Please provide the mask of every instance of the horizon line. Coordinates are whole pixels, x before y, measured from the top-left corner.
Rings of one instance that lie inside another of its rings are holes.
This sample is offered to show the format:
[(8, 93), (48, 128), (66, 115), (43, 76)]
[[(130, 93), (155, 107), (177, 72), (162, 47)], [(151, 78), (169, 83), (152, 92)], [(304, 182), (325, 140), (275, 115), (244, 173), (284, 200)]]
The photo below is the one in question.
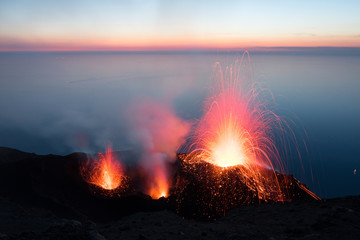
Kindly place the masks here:
[(328, 46), (322, 46), (300, 47), (296, 46), (290, 47), (286, 46), (284, 47), (251, 47), (222, 49), (214, 48), (174, 48), (146, 49), (142, 48), (134, 49), (42, 49), (32, 50), (28, 49), (24, 50), (11, 49), (13, 50), (4, 49), (0, 49), (0, 53), (69, 53), (90, 53), (101, 53), (116, 54), (127, 53), (150, 54), (154, 53), (163, 54), (170, 54), (175, 53), (179, 54), (202, 53), (237, 53), (247, 51), (254, 53), (272, 54), (276, 53), (289, 54), (335, 54), (360, 55), (360, 47), (350, 47)]

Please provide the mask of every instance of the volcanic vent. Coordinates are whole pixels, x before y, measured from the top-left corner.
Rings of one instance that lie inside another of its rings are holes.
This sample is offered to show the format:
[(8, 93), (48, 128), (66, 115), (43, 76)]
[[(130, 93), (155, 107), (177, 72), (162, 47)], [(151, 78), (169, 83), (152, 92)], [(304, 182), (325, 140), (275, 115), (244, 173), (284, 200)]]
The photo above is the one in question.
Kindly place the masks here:
[(291, 175), (287, 175), (275, 172), (267, 168), (259, 167), (256, 178), (252, 178), (252, 174), (249, 169), (241, 165), (226, 168), (214, 165), (205, 161), (198, 161), (191, 163), (183, 159), (187, 159), (189, 154), (179, 154), (179, 165), (174, 180), (174, 185), (169, 198), (176, 204), (175, 210), (181, 215), (190, 217), (215, 219), (226, 214), (227, 211), (233, 208), (246, 205), (257, 204), (268, 202), (283, 202), (315, 200), (321, 199), (310, 191), (300, 182)]

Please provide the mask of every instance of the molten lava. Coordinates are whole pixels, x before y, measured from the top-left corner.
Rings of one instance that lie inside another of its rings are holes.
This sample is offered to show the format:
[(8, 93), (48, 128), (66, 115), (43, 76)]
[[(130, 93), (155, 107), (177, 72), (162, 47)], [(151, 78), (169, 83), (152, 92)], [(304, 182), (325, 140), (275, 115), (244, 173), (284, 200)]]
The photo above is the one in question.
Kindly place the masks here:
[(165, 173), (160, 171), (156, 173), (156, 178), (153, 179), (149, 190), (149, 195), (154, 199), (158, 199), (162, 197), (167, 197), (169, 188), (168, 181), (167, 177), (163, 174)]
[(209, 141), (206, 146), (210, 150), (210, 155), (206, 160), (214, 164), (222, 167), (226, 167), (238, 165), (244, 165), (246, 162), (246, 155), (244, 149), (244, 140), (240, 136), (236, 128), (231, 121), (227, 121), (229, 122), (225, 124), (224, 129), (220, 129), (217, 134), (217, 136)]
[[(269, 102), (265, 95), (266, 92), (251, 81), (251, 77), (241, 71), (247, 68), (244, 65), (246, 55), (249, 65), (250, 61), (247, 51), (242, 57), (240, 61), (236, 61), (235, 64), (227, 67), (224, 72), (218, 62), (215, 66), (215, 72), (214, 77), (217, 83), (214, 93), (208, 99), (203, 118), (200, 119), (191, 137), (193, 143), (189, 147), (190, 153), (185, 161), (192, 162), (205, 161), (220, 167), (233, 168), (239, 169), (246, 179), (251, 179), (251, 183), (257, 190), (259, 199), (267, 200), (271, 195), (272, 201), (274, 197), (273, 191), (277, 192), (276, 197), (278, 201), (282, 201), (282, 194), (276, 177), (275, 168), (282, 171), (283, 167), (277, 148), (275, 144), (275, 140), (281, 139), (281, 134), (283, 134), (286, 124), (273, 112), (268, 108)], [(264, 167), (272, 170), (275, 178), (264, 178), (261, 171)], [(276, 131), (281, 133), (277, 135)], [(248, 65), (247, 69), (251, 69)]]
[(111, 147), (107, 147), (105, 154), (100, 154), (102, 153), (97, 154), (97, 158), (93, 161), (87, 164), (87, 167), (83, 168), (82, 174), (87, 182), (98, 186), (106, 190), (112, 190), (117, 188), (121, 185), (123, 178), (123, 171), (120, 162), (115, 159), (113, 155)]

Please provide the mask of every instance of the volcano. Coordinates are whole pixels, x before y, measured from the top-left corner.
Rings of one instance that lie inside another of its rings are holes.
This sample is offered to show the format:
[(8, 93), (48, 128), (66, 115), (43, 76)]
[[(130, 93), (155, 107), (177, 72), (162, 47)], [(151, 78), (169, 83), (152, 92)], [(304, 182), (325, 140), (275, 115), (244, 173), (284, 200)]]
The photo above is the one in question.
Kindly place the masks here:
[(261, 189), (268, 195), (265, 197), (261, 195), (257, 189), (258, 183), (258, 178), (249, 178), (250, 174), (245, 173), (250, 170), (241, 165), (225, 168), (203, 161), (191, 163), (182, 160), (186, 159), (188, 154), (179, 154), (178, 169), (175, 176), (175, 181), (170, 198), (176, 202), (177, 206), (176, 210), (180, 215), (213, 219), (225, 215), (228, 210), (245, 205), (254, 205), (264, 203), (320, 200), (320, 198), (313, 193), (303, 184), (291, 175), (278, 173), (274, 174), (272, 170), (265, 168), (260, 168), (260, 179), (264, 182), (267, 189)]
[[(179, 154), (176, 162), (171, 166), (174, 176), (170, 183), (171, 188), (168, 196), (153, 200), (149, 195), (142, 193), (138, 185), (142, 180), (131, 165), (124, 166), (124, 172), (127, 176), (126, 185), (111, 190), (102, 188), (85, 180), (81, 173), (81, 168), (89, 159), (89, 155), (84, 153), (74, 153), (66, 156), (50, 155), (38, 155), (31, 153), (27, 153), (8, 148), (0, 148), (0, 186), (2, 195), (26, 205), (47, 208), (61, 215), (69, 215), (76, 218), (105, 222), (116, 219), (138, 212), (150, 212), (164, 210), (170, 210), (183, 217), (198, 219), (207, 219), (214, 220), (226, 214), (229, 210), (246, 205), (256, 205), (269, 202), (311, 201), (321, 199), (308, 190), (305, 185), (301, 183), (292, 176), (273, 172), (265, 168), (261, 170), (263, 181), (278, 182), (281, 189), (281, 196), (279, 196), (275, 185), (267, 191), (268, 197), (260, 198), (253, 179), (244, 177), (242, 166), (236, 166), (228, 168), (223, 168), (204, 161), (191, 165), (184, 160), (188, 154)], [(114, 152), (111, 153), (129, 161), (136, 158), (136, 154), (128, 152)], [(274, 176), (278, 180), (274, 181)]]

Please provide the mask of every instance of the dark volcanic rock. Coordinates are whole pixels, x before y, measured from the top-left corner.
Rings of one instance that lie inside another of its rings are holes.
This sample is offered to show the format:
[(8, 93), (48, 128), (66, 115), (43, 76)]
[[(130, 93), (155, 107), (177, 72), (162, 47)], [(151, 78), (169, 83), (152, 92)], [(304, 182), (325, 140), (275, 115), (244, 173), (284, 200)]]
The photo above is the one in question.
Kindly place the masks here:
[[(4, 148), (0, 150), (0, 239), (150, 239), (278, 239), (360, 239), (360, 197), (352, 197), (315, 201), (306, 201), (312, 198), (298, 181), (291, 176), (279, 175), (279, 180), (288, 183), (282, 191), (286, 197), (299, 200), (295, 202), (251, 204), (256, 195), (239, 199), (251, 205), (236, 208), (236, 201), (229, 198), (225, 200), (232, 202), (231, 209), (222, 214), (224, 216), (215, 221), (198, 221), (181, 217), (172, 211), (162, 209), (176, 210), (180, 214), (192, 216), (192, 211), (197, 211), (191, 203), (203, 209), (197, 213), (206, 218), (204, 211), (217, 217), (216, 212), (206, 204), (202, 204), (202, 194), (207, 194), (208, 201), (220, 201), (221, 198), (211, 196), (211, 189), (223, 194), (228, 191), (221, 192), (218, 185), (197, 189), (197, 185), (202, 185), (205, 178), (196, 178), (188, 171), (181, 167), (181, 161), (177, 164), (172, 198), (153, 200), (148, 196), (139, 193), (121, 197), (115, 194), (111, 197), (99, 193), (97, 189), (83, 181), (78, 171), (79, 163), (88, 156), (84, 154), (74, 154), (62, 157), (53, 155), (41, 156)], [(217, 177), (220, 182), (229, 177), (240, 180), (223, 187), (231, 190), (241, 183), (241, 178), (231, 171)], [(196, 166), (204, 171), (200, 175), (217, 171), (212, 165), (201, 164)], [(237, 189), (230, 196), (237, 196)], [(88, 218), (95, 219), (96, 223), (89, 221)]]
[[(180, 215), (184, 216), (207, 219), (215, 219), (221, 216), (225, 215), (226, 211), (240, 206), (258, 204), (268, 202), (310, 201), (319, 198), (308, 190), (305, 185), (302, 184), (291, 175), (284, 175), (265, 168), (259, 168), (260, 173), (256, 179), (247, 176), (252, 176), (248, 169), (242, 166), (238, 166), (229, 168), (222, 168), (206, 162), (194, 162), (190, 164), (186, 161), (178, 161), (178, 165), (172, 190), (169, 198), (176, 204), (175, 209)], [(186, 157), (186, 154), (180, 154), (178, 158), (182, 159)], [(263, 190), (261, 194), (259, 187)]]
[(111, 190), (108, 195), (105, 190), (101, 189), (84, 181), (80, 173), (80, 163), (87, 161), (88, 157), (85, 153), (75, 153), (65, 156), (27, 154), (22, 152), (6, 150), (6, 159), (10, 159), (13, 154), (16, 161), (1, 161), (0, 170), (0, 183), (1, 195), (12, 198), (21, 203), (29, 206), (44, 207), (51, 209), (61, 216), (69, 216), (84, 219), (88, 218), (100, 221), (106, 221), (140, 211), (154, 211), (165, 209), (166, 205), (164, 199), (156, 200), (151, 199), (150, 196), (131, 190), (130, 194), (119, 197)]
[(126, 189), (105, 190), (86, 182), (81, 175), (80, 167), (92, 157), (83, 153), (75, 153), (65, 156), (29, 154), (15, 150), (4, 148), (0, 148), (0, 187), (2, 195), (14, 199), (19, 202), (30, 206), (43, 207), (50, 209), (60, 216), (81, 219), (91, 219), (97, 221), (110, 221), (136, 212), (149, 211), (172, 210), (182, 216), (200, 219), (214, 219), (224, 215), (230, 209), (245, 205), (279, 201), (280, 194), (282, 201), (308, 200), (313, 199), (306, 190), (305, 186), (289, 175), (275, 174), (263, 168), (262, 179), (271, 183), (276, 182), (271, 178), (276, 178), (281, 188), (281, 195), (277, 188), (269, 184), (263, 186), (268, 187), (265, 197), (260, 197), (256, 188), (256, 184), (253, 179), (244, 177), (236, 167), (225, 170), (204, 161), (190, 166), (180, 158), (172, 167), (175, 175), (169, 197), (155, 200), (139, 191), (138, 183), (141, 182), (133, 169), (128, 170), (129, 177)]

